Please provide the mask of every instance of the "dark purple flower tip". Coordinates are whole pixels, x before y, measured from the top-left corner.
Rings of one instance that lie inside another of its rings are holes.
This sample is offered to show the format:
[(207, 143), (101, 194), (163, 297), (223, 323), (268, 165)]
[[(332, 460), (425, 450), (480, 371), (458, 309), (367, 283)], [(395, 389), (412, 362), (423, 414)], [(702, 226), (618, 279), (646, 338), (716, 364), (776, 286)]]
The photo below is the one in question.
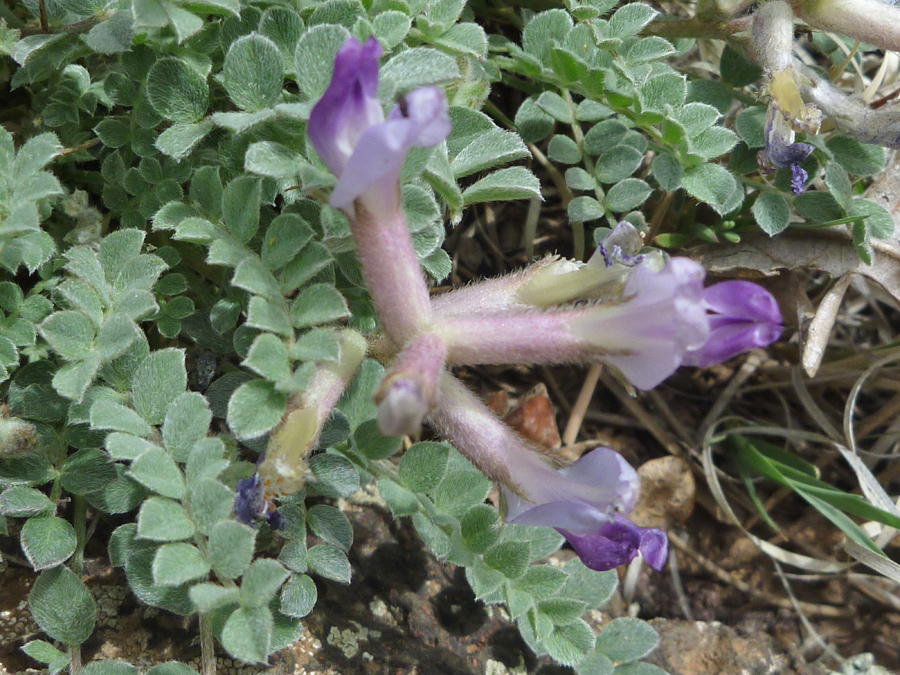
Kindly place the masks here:
[(410, 148), (431, 146), (441, 142), (451, 131), (446, 98), (442, 90), (432, 87), (421, 88), (406, 95), (385, 120), (383, 110), (377, 96), (379, 72), (378, 60), (383, 49), (373, 36), (364, 45), (351, 36), (338, 53), (330, 86), (311, 112), (308, 130), (310, 138), (318, 153), (338, 179), (330, 204), (336, 208), (346, 208), (371, 187), (382, 183), (381, 190), (392, 194), (384, 203), (393, 202), (402, 165)]
[(566, 538), (587, 568), (597, 571), (606, 571), (630, 562), (640, 553), (648, 564), (657, 571), (662, 570), (667, 559), (668, 543), (665, 533), (660, 530), (639, 527), (626, 517), (617, 513), (613, 520), (605, 523), (595, 532), (587, 535), (577, 535), (563, 529), (557, 530)]
[(240, 479), (237, 484), (237, 494), (235, 499), (234, 510), (236, 519), (244, 524), (251, 525), (266, 512), (266, 505), (265, 488), (257, 473), (246, 479)]
[(791, 184), (793, 193), (796, 195), (804, 194), (803, 193), (810, 174), (798, 164), (791, 165), (792, 177)]
[(272, 508), (266, 516), (266, 520), (271, 530), (282, 530), (286, 524), (286, 520), (282, 514), (276, 509)]
[(802, 194), (808, 179), (808, 173), (799, 165), (811, 155), (815, 148), (809, 144), (795, 141), (795, 133), (788, 123), (783, 114), (771, 105), (767, 116), (765, 132), (766, 147), (762, 156), (764, 161), (775, 168), (790, 168), (792, 173), (791, 183), (794, 194)]
[(686, 354), (683, 364), (701, 367), (705, 367), (719, 363), (750, 349), (768, 346), (779, 339), (783, 332), (781, 312), (776, 300), (766, 289), (752, 282), (737, 280), (715, 284), (704, 291), (704, 304), (712, 313), (709, 318), (711, 330), (709, 337), (703, 346)]

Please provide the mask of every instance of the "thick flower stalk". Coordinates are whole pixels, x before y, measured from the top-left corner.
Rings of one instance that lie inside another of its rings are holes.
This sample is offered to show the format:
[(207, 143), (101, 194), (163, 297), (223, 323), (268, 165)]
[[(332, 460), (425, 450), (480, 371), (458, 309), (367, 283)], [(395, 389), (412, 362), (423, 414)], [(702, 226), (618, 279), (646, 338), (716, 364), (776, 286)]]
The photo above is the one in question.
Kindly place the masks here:
[(900, 51), (900, 7), (884, 0), (791, 0), (791, 4), (798, 15), (812, 27), (817, 29), (839, 33), (888, 51)]
[(250, 478), (239, 481), (235, 510), (238, 520), (248, 523), (265, 516), (274, 527), (277, 517), (272, 500), (278, 496), (292, 494), (301, 490), (309, 478), (306, 459), (315, 447), (323, 427), (346, 388), (354, 376), (366, 353), (366, 342), (360, 334), (350, 329), (340, 333), (341, 356), (338, 363), (320, 366), (313, 376), (306, 390), (292, 398), (280, 425), (271, 433), (264, 455), (260, 459), (256, 473)]
[(376, 38), (372, 37), (364, 44), (351, 37), (337, 55), (332, 83), (311, 112), (308, 132), (318, 153), (338, 179), (330, 200), (331, 206), (343, 210), (349, 217), (363, 271), (386, 334), (400, 347), (429, 323), (431, 314), (428, 291), (406, 224), (401, 205), (399, 178), (406, 155), (412, 147), (427, 147), (440, 143), (451, 132), (446, 97), (440, 88), (426, 87), (410, 92), (393, 108), (386, 119), (377, 97), (379, 64), (382, 49)]
[(554, 527), (568, 539), (587, 566), (596, 570), (607, 570), (632, 560), (640, 552), (651, 566), (661, 570), (667, 556), (667, 540), (663, 531), (640, 528), (622, 515), (633, 510), (639, 496), (640, 481), (634, 469), (618, 454), (608, 448), (600, 448), (588, 453), (570, 466), (559, 470), (553, 469), (536, 449), (527, 444), (480, 402), (455, 378), (445, 374), (438, 393), (438, 406), (430, 419), (432, 424), (488, 476), (503, 486), (508, 522), (526, 525)]

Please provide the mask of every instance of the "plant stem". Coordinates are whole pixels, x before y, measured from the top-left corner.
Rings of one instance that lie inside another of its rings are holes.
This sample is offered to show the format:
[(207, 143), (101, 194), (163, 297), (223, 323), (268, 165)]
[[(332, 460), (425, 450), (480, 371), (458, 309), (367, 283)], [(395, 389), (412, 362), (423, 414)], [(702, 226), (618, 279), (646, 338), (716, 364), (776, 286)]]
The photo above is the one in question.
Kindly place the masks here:
[(70, 659), (69, 669), (70, 675), (79, 675), (82, 671), (82, 665), (81, 654), (79, 645), (70, 645), (68, 648)]
[(199, 618), (199, 622), (201, 645), (201, 675), (215, 675), (216, 671), (216, 662), (215, 655), (214, 636), (210, 616), (205, 613), (200, 613)]
[(85, 497), (78, 495), (74, 497), (74, 527), (76, 534), (76, 548), (71, 561), (71, 565), (73, 572), (80, 577), (83, 572), (84, 551), (86, 540), (87, 503)]

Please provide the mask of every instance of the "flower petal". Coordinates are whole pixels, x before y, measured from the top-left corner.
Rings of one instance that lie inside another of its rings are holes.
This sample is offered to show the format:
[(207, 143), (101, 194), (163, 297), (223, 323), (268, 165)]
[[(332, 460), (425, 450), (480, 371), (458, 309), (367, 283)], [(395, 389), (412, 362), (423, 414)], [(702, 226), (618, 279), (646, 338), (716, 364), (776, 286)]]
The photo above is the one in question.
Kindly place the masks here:
[(364, 45), (354, 38), (350, 38), (338, 53), (330, 86), (311, 112), (308, 130), (310, 138), (319, 154), (335, 175), (340, 176), (344, 170), (361, 135), (368, 128), (383, 121), (384, 117), (382, 107), (376, 97), (378, 85), (378, 59), (382, 53), (382, 48), (373, 36)]
[(715, 284), (705, 289), (702, 299), (709, 310), (736, 320), (759, 321), (778, 323), (782, 323), (782, 316), (779, 305), (772, 294), (761, 286), (752, 282), (740, 280), (732, 280)]

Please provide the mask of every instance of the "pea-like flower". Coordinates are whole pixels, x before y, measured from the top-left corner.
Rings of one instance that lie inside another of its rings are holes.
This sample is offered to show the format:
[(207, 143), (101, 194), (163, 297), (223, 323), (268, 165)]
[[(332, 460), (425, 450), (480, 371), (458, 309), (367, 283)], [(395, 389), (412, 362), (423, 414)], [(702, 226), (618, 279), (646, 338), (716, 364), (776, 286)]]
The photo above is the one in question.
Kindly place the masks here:
[(768, 346), (780, 338), (783, 330), (781, 312), (776, 300), (767, 290), (752, 282), (736, 280), (718, 283), (707, 288), (703, 295), (703, 305), (711, 312), (709, 319), (711, 331), (708, 339), (701, 348), (687, 353), (683, 361), (685, 365), (704, 367), (720, 363), (740, 353), (755, 348)]
[(796, 135), (781, 112), (774, 106), (770, 106), (767, 115), (765, 131), (766, 146), (764, 151), (759, 154), (763, 164), (778, 168), (790, 168), (792, 173), (791, 187), (794, 194), (802, 194), (809, 177), (808, 172), (800, 165), (814, 152), (814, 147), (809, 144), (795, 141)]
[(661, 570), (667, 555), (667, 537), (662, 531), (638, 527), (623, 515), (635, 508), (640, 490), (640, 481), (636, 472), (619, 454), (608, 448), (594, 449), (566, 468), (556, 469), (472, 395), (460, 382), (448, 374), (442, 380), (438, 393), (438, 404), (429, 421), (487, 475), (501, 485), (508, 523), (553, 527), (566, 537), (587, 566), (596, 570), (607, 570), (630, 561), (640, 552), (651, 566)]
[(398, 197), (399, 176), (406, 156), (411, 147), (428, 147), (441, 142), (451, 132), (446, 98), (441, 88), (425, 87), (410, 92), (394, 107), (386, 119), (377, 96), (379, 75), (378, 59), (382, 54), (382, 49), (376, 38), (370, 37), (364, 45), (351, 37), (337, 54), (332, 82), (323, 96), (312, 110), (309, 123), (309, 135), (318, 153), (339, 180), (329, 202), (336, 208), (347, 209), (361, 196), (372, 202), (372, 206), (394, 204)]

